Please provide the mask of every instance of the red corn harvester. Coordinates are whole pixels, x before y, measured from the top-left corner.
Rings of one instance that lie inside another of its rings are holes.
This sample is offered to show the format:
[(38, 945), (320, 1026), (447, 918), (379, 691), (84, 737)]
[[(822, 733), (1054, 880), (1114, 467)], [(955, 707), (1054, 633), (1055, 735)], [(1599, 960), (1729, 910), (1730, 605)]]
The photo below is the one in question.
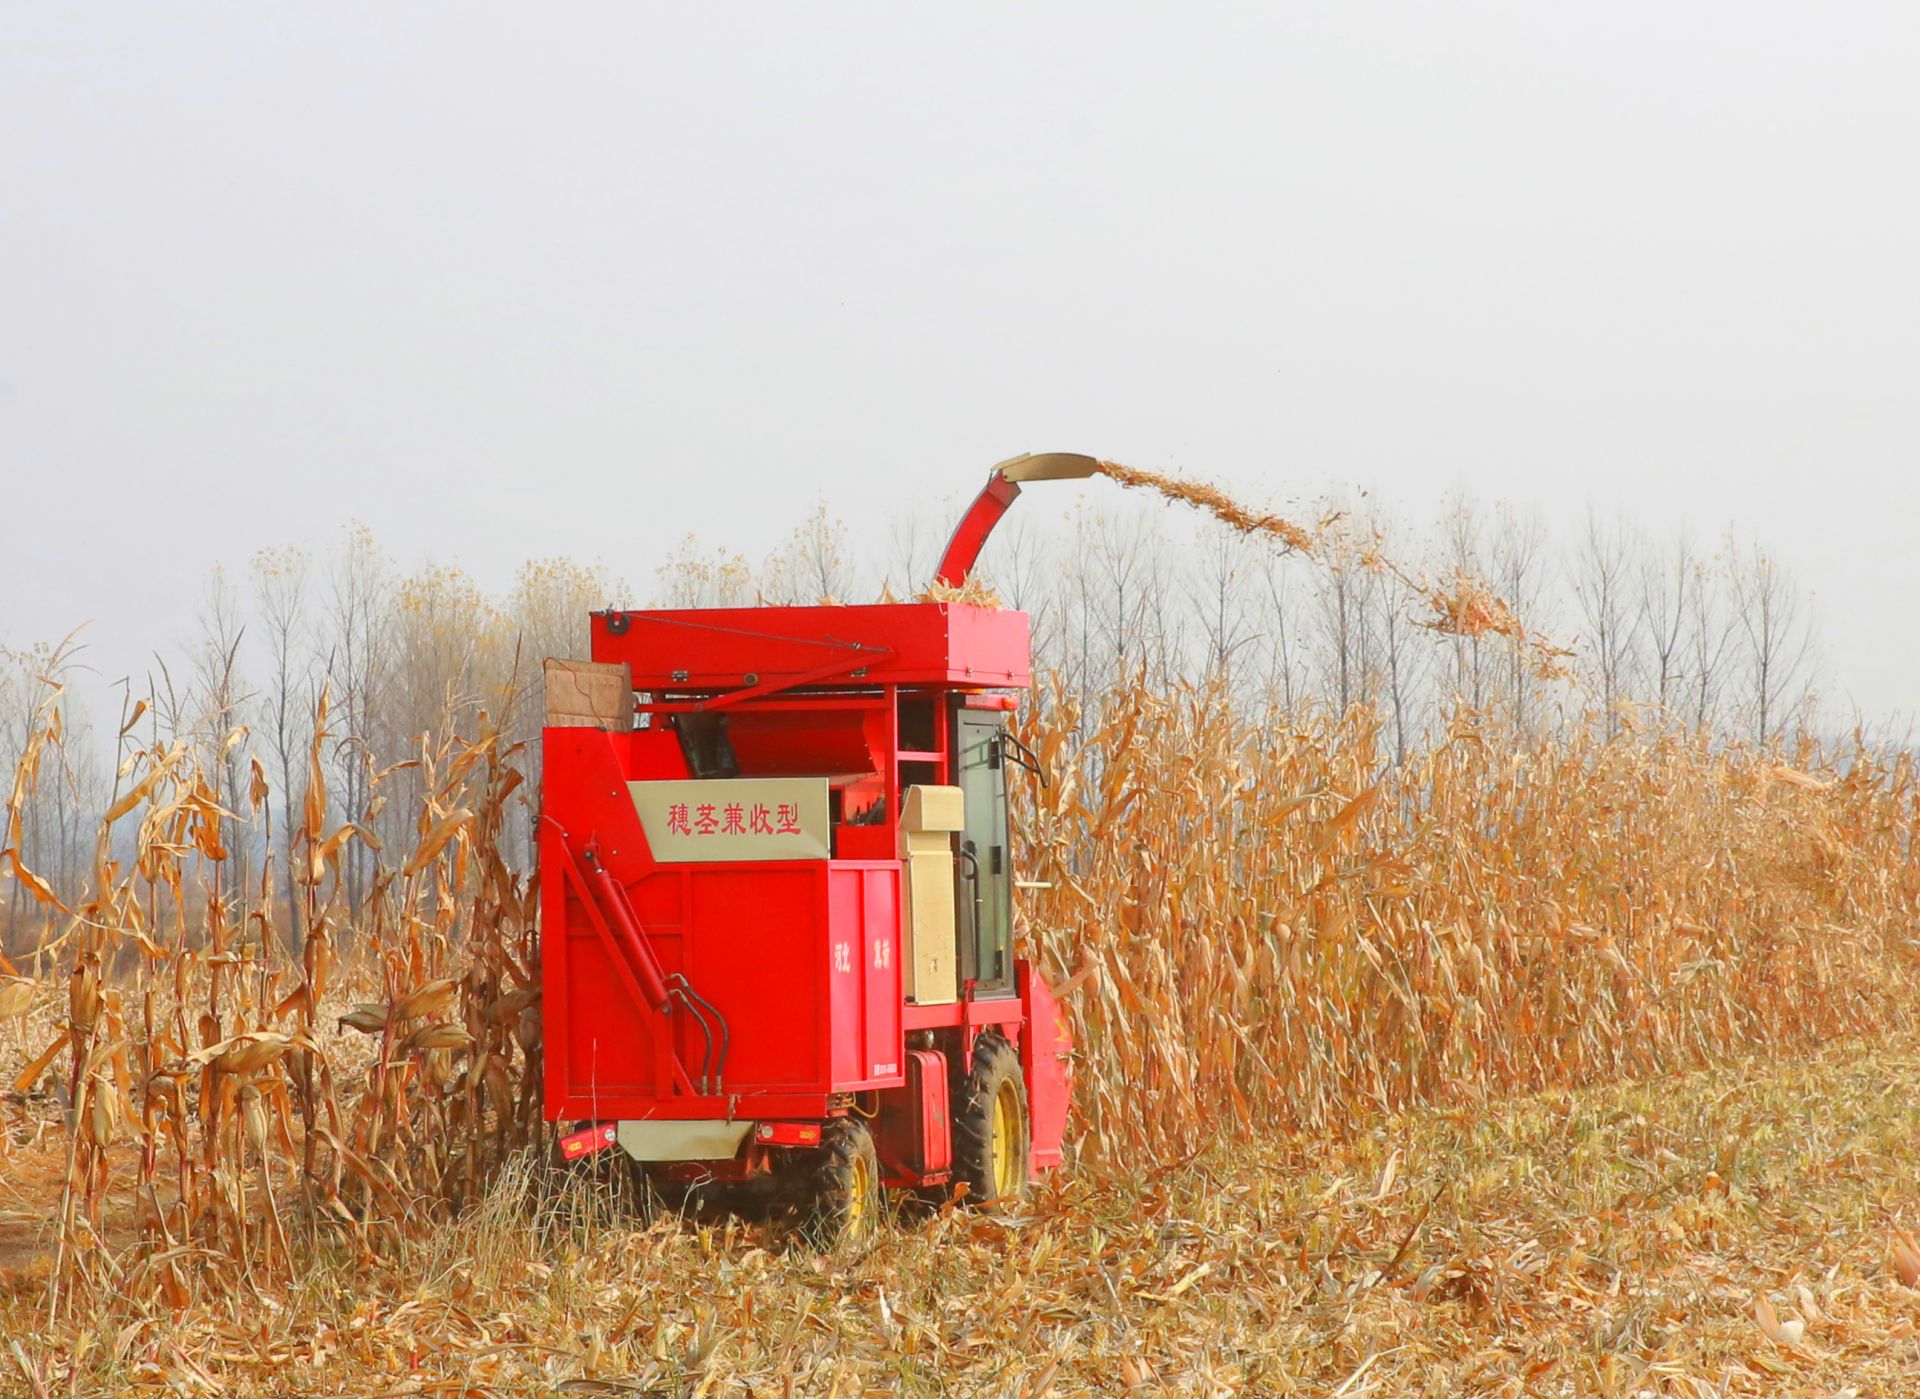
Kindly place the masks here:
[[(666, 1190), (710, 1182), (799, 1211), (822, 1243), (865, 1237), (881, 1219), (883, 1188), (983, 1202), (1022, 1195), (1035, 1172), (1060, 1164), (1069, 1097), (1071, 1040), (1047, 986), (1013, 945), (1009, 778), (1016, 766), (1045, 779), (1007, 725), (1031, 666), (1028, 617), (952, 600), (871, 605), (610, 611), (591, 616), (591, 663), (549, 662), (540, 855), (546, 1118), (578, 1124), (561, 1146), (569, 1159), (617, 1146)], [(1050, 453), (1002, 462), (958, 526), (936, 577), (959, 586), (1023, 482), (1093, 475), (1092, 458)]]

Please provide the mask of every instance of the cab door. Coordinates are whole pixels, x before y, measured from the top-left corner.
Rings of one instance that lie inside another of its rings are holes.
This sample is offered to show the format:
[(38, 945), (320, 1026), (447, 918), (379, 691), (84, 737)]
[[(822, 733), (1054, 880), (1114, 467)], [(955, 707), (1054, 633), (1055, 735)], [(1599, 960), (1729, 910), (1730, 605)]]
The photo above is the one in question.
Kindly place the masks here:
[(975, 981), (976, 996), (1014, 995), (1014, 970), (1011, 943), (1011, 869), (1003, 738), (1003, 715), (960, 706), (954, 716), (956, 779), (965, 796), (964, 827), (960, 834), (956, 888), (957, 925), (961, 930), (961, 977)]

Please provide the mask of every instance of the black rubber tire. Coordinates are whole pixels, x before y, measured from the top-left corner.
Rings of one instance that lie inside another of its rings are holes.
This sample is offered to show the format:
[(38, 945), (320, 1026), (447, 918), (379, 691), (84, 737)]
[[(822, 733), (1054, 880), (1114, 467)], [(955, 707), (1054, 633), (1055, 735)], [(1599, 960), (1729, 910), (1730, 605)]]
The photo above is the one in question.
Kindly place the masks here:
[[(885, 1199), (873, 1137), (863, 1121), (845, 1116), (828, 1121), (823, 1128), (821, 1144), (805, 1162), (806, 1175), (803, 1232), (814, 1245), (825, 1250), (862, 1247), (873, 1239), (884, 1215)], [(864, 1174), (866, 1200), (862, 1209), (855, 1197)]]
[[(1024, 1076), (1017, 1052), (1011, 1043), (997, 1031), (986, 1031), (976, 1039), (970, 1070), (953, 1088), (953, 1182), (967, 1185), (965, 1201), (978, 1204), (1025, 1196), (1030, 1168), (1030, 1121)], [(1003, 1195), (997, 1190), (994, 1177), (995, 1101), (1007, 1083), (1011, 1083), (1019, 1105), (1017, 1155), (1022, 1164), (1018, 1188)]]

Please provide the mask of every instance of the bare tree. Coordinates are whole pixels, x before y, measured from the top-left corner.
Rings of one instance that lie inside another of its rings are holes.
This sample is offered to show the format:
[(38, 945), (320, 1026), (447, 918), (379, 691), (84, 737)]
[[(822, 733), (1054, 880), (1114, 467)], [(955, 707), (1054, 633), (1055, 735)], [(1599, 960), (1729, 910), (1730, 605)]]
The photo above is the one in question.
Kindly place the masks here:
[(1294, 711), (1304, 691), (1303, 660), (1294, 612), (1295, 606), (1286, 571), (1289, 561), (1281, 555), (1269, 552), (1264, 559), (1260, 571), (1262, 616), (1268, 643), (1266, 647), (1268, 689), (1288, 714)]
[[(1405, 596), (1400, 590), (1384, 585), (1372, 588), (1373, 632), (1377, 639), (1381, 686), (1393, 729), (1396, 765), (1405, 765), (1410, 744), (1421, 728), (1417, 710), (1431, 651), (1415, 637), (1416, 625), (1405, 615)], [(1377, 546), (1384, 554), (1392, 555), (1392, 526), (1376, 514), (1372, 526)]]
[[(307, 612), (311, 570), (306, 555), (296, 548), (259, 551), (252, 562), (253, 592), (259, 632), (265, 643), (267, 679), (259, 703), (259, 732), (280, 798), (278, 844), (284, 876), (287, 925), (296, 954), (302, 945), (295, 877), (293, 837), (311, 731), (311, 720), (317, 694)], [(271, 806), (268, 807), (268, 848), (274, 848)]]
[(1047, 535), (1032, 528), (1026, 518), (1018, 518), (994, 532), (974, 572), (993, 587), (1007, 605), (1029, 614), (1032, 650), (1035, 666), (1061, 663), (1060, 566)]
[(1748, 711), (1755, 740), (1763, 745), (1779, 736), (1789, 716), (1809, 694), (1811, 634), (1802, 597), (1785, 567), (1757, 544), (1735, 558), (1732, 574), (1732, 592), (1746, 666)]
[[(534, 802), (540, 789), (541, 763), (540, 730), (544, 722), (543, 658), (585, 658), (590, 654), (589, 614), (598, 607), (616, 604), (626, 593), (625, 585), (598, 567), (584, 567), (557, 559), (530, 563), (522, 568), (508, 610), (514, 637), (503, 687), (511, 689), (510, 712), (496, 715), (496, 721), (523, 743), (521, 762)], [(509, 837), (519, 843), (531, 864), (537, 835), (531, 806), (520, 805), (509, 810)]]
[(917, 501), (913, 506), (893, 512), (888, 527), (888, 553), (884, 561), (880, 592), (897, 600), (914, 598), (929, 586), (939, 559), (940, 539)]
[(1725, 680), (1725, 665), (1734, 639), (1735, 625), (1723, 596), (1724, 569), (1698, 559), (1691, 564), (1691, 581), (1685, 598), (1682, 655), (1687, 670), (1684, 676), (1687, 710), (1693, 729), (1705, 733), (1716, 727)]
[(1258, 557), (1244, 536), (1216, 529), (1203, 536), (1196, 549), (1197, 557), (1192, 574), (1190, 598), (1205, 648), (1199, 664), (1203, 672), (1230, 684), (1236, 676), (1236, 658), (1257, 638), (1257, 618), (1253, 609), (1259, 596), (1251, 585), (1258, 579)]
[(1103, 659), (1104, 645), (1097, 605), (1100, 589), (1095, 580), (1092, 541), (1094, 525), (1084, 513), (1076, 518), (1073, 540), (1062, 555), (1057, 585), (1059, 604), (1061, 670), (1072, 690), (1090, 698), (1108, 681)]
[(825, 503), (821, 502), (768, 561), (762, 575), (763, 600), (772, 604), (810, 604), (826, 601), (846, 601), (860, 589), (856, 572), (846, 557), (846, 532), (844, 524), (831, 516)]
[[(1456, 493), (1442, 523), (1442, 549), (1448, 572), (1458, 578), (1481, 579), (1486, 576), (1481, 547), (1482, 529), (1475, 501), (1463, 493)], [(1452, 636), (1454, 698), (1463, 700), (1475, 710), (1487, 709), (1493, 682), (1494, 662), (1498, 654), (1493, 644), (1500, 640), (1477, 633)]]
[[(334, 698), (332, 713), (334, 736), (331, 757), (338, 775), (337, 791), (347, 820), (366, 820), (376, 755), (376, 736), (386, 715), (389, 663), (386, 649), (388, 583), (386, 562), (365, 526), (354, 524), (327, 570), (327, 611), (326, 678)], [(341, 850), (341, 869), (351, 911), (357, 916), (368, 891), (371, 863), (362, 841), (347, 841)]]
[(1343, 713), (1354, 704), (1370, 702), (1377, 692), (1376, 593), (1380, 579), (1365, 563), (1363, 547), (1349, 534), (1334, 536), (1315, 590), (1315, 620), (1328, 701)]
[[(1503, 501), (1495, 506), (1495, 525), (1490, 549), (1493, 587), (1532, 632), (1541, 633), (1551, 625), (1545, 616), (1548, 531), (1537, 508), (1520, 508)], [(1507, 639), (1499, 654), (1502, 688), (1512, 724), (1522, 732), (1531, 732), (1534, 720), (1535, 693), (1540, 683), (1538, 658), (1529, 648)]]
[(1159, 560), (1138, 513), (1124, 520), (1110, 512), (1098, 515), (1092, 554), (1093, 570), (1086, 584), (1094, 589), (1094, 609), (1103, 638), (1106, 661), (1104, 681), (1109, 683), (1152, 659), (1147, 654), (1151, 640), (1147, 605), (1161, 582)]
[(688, 534), (670, 551), (656, 570), (656, 602), (665, 608), (728, 607), (752, 605), (758, 591), (750, 564), (744, 556), (721, 549), (708, 553), (695, 536)]
[(1607, 736), (1617, 735), (1620, 721), (1619, 706), (1629, 697), (1639, 622), (1631, 595), (1631, 559), (1623, 523), (1616, 521), (1611, 526), (1603, 524), (1591, 505), (1571, 565), (1571, 580), (1589, 644), (1589, 673), (1600, 700)]
[[(221, 567), (215, 566), (209, 578), (199, 615), (200, 631), (192, 656), (191, 729), (200, 741), (208, 769), (216, 774), (223, 806), (236, 822), (244, 821), (247, 726), (244, 722), (252, 697), (245, 689), (238, 658), (247, 628), (238, 597)], [(217, 866), (227, 884), (219, 891), (229, 899), (243, 898), (250, 884), (249, 845), (241, 830), (229, 832), (234, 857)]]
[(1173, 685), (1176, 675), (1187, 673), (1189, 659), (1184, 653), (1187, 617), (1182, 592), (1176, 581), (1181, 563), (1171, 550), (1156, 517), (1142, 521), (1143, 547), (1136, 608), (1141, 660), (1147, 674), (1163, 689)]
[(1638, 571), (1640, 598), (1638, 611), (1642, 633), (1645, 637), (1653, 686), (1652, 696), (1664, 716), (1673, 713), (1679, 698), (1683, 649), (1692, 589), (1697, 586), (1698, 572), (1685, 531), (1676, 533), (1665, 549), (1646, 543), (1641, 552)]
[(1162, 540), (1136, 516), (1099, 511), (1079, 518), (1073, 543), (1064, 554), (1058, 580), (1064, 653), (1073, 684), (1082, 694), (1095, 695), (1125, 675), (1143, 672), (1159, 677), (1168, 665), (1174, 631)]

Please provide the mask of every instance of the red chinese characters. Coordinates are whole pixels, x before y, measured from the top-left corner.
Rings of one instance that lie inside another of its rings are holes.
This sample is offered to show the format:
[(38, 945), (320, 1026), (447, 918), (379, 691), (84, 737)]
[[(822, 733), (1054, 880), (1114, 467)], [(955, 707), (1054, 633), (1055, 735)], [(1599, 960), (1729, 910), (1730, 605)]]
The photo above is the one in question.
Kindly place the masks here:
[(795, 801), (779, 803), (736, 801), (721, 803), (673, 803), (666, 807), (666, 834), (681, 837), (703, 838), (804, 836), (801, 805)]

